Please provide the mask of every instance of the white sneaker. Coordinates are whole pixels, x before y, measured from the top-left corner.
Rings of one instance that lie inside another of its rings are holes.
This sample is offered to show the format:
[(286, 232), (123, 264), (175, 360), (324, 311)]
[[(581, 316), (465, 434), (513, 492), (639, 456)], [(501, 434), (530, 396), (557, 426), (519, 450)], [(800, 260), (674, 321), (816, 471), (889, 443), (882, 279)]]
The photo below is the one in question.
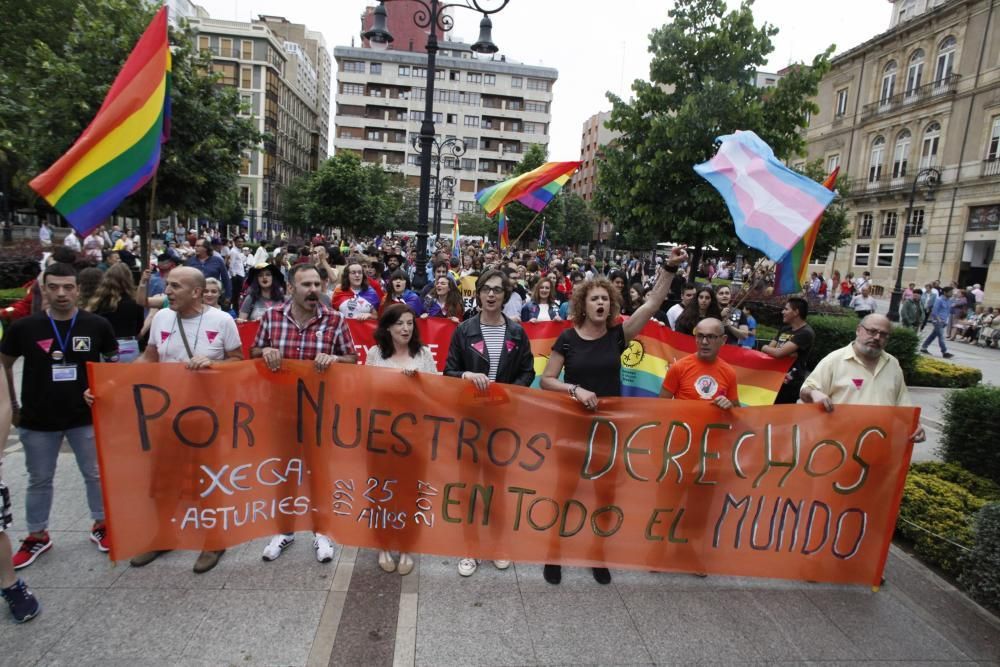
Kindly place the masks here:
[(495, 560), (494, 563), (495, 567), (499, 570), (504, 570), (509, 568), (512, 563), (512, 560)]
[(330, 562), (333, 558), (334, 554), (334, 549), (332, 541), (325, 536), (316, 534), (314, 539), (313, 546), (315, 547), (317, 560), (322, 563)]
[(475, 573), (478, 567), (478, 560), (468, 558), (460, 560), (458, 564), (458, 571), (461, 576), (468, 577)]
[(294, 541), (294, 535), (278, 535), (273, 537), (267, 546), (263, 549), (262, 559), (269, 562), (277, 559)]

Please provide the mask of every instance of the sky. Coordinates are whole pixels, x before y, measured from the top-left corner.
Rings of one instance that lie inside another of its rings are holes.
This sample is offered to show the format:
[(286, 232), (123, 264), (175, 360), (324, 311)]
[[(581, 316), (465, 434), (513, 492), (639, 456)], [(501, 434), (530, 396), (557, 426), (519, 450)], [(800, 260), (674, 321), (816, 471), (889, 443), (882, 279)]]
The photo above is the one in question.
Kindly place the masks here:
[[(500, 48), (500, 53), (522, 63), (556, 68), (560, 75), (553, 92), (549, 158), (558, 161), (579, 159), (581, 127), (592, 114), (610, 109), (607, 91), (628, 99), (632, 82), (637, 78), (648, 79), (650, 31), (670, 21), (666, 13), (674, 3), (667, 0), (511, 0), (503, 10), (492, 16), (494, 41)], [(833, 43), (837, 53), (843, 52), (888, 29), (892, 6), (888, 0), (843, 0), (833, 3), (816, 0), (756, 0), (753, 9), (758, 26), (766, 22), (780, 29), (765, 71), (774, 71), (795, 62), (807, 62)], [(331, 51), (336, 46), (347, 45), (360, 33), (360, 18), (365, 6), (376, 4), (371, 0), (197, 0), (214, 18), (247, 21), (260, 14), (278, 15), (322, 32)], [(479, 13), (457, 9), (451, 38), (473, 43), (478, 35)], [(500, 0), (479, 0), (482, 6), (498, 7)], [(731, 8), (738, 5), (737, 0), (726, 0)]]

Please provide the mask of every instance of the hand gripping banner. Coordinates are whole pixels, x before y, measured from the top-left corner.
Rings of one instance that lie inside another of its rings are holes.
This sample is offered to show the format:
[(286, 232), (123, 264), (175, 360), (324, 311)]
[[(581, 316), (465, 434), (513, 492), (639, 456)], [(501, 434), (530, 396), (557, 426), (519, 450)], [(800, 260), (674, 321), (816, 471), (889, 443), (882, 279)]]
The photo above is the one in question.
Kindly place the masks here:
[(478, 394), (470, 383), (452, 378), (338, 364), (321, 374), (308, 362), (285, 362), (280, 372), (270, 372), (260, 360), (225, 364), (206, 371), (190, 371), (180, 364), (90, 364), (90, 381), (96, 397), (95, 424), (113, 560), (120, 560), (153, 549), (220, 549), (279, 532), (316, 530), (345, 545), (478, 558), (802, 579), (878, 585), (891, 539), (919, 412), (916, 408), (838, 406), (832, 415), (812, 405), (741, 408), (726, 412), (704, 402), (630, 398), (603, 399), (595, 414), (563, 394), (497, 384)]

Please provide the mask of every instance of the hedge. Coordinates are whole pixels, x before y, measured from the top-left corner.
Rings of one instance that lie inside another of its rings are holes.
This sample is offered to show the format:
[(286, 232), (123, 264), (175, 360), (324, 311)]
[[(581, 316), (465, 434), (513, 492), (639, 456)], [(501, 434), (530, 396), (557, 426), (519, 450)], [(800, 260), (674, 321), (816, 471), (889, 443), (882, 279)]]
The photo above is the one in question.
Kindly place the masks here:
[(39, 270), (39, 261), (42, 256), (42, 249), (37, 240), (20, 240), (11, 244), (5, 244), (0, 255), (0, 289), (7, 289), (20, 287), (29, 281), (37, 277)]
[(944, 460), (956, 463), (976, 474), (1000, 484), (1000, 388), (986, 385), (951, 392), (946, 396), (943, 415), (944, 425), (940, 452)]
[[(915, 552), (924, 560), (936, 565), (946, 572), (957, 575), (963, 571), (963, 547), (970, 550), (974, 544), (974, 522), (976, 513), (991, 501), (1000, 500), (1000, 489), (983, 479), (978, 479), (953, 464), (924, 463), (913, 465), (906, 480), (896, 530), (913, 544)], [(973, 489), (986, 495), (980, 497)]]
[(963, 571), (959, 577), (959, 581), (975, 600), (1000, 613), (1000, 503), (991, 503), (980, 510), (976, 518), (974, 529), (974, 545), (971, 552), (964, 557)]
[[(816, 334), (809, 365), (814, 366), (828, 354), (849, 344), (854, 341), (859, 320), (853, 315), (848, 317), (838, 316), (823, 316), (809, 317), (808, 322)], [(913, 374), (918, 353), (917, 348), (919, 340), (917, 333), (910, 328), (896, 326), (886, 345), (886, 351), (896, 357), (899, 362), (908, 384)]]
[[(758, 293), (752, 293), (746, 300), (752, 307), (758, 323), (771, 326), (778, 327), (782, 326), (782, 310), (790, 295), (766, 295)], [(853, 311), (841, 307), (837, 301), (821, 301), (809, 298), (809, 315), (806, 319), (811, 323), (813, 317), (824, 316), (844, 316), (856, 319)]]
[(947, 388), (963, 388), (976, 386), (982, 379), (982, 372), (978, 369), (951, 363), (931, 357), (921, 355), (916, 358), (913, 370), (908, 379), (908, 384), (916, 386)]

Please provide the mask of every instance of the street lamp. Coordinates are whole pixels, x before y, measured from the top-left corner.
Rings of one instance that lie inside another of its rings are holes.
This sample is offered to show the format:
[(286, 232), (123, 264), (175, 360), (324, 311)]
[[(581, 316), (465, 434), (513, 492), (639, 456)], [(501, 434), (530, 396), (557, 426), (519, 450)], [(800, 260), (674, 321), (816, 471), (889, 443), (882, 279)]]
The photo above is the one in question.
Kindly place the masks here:
[[(434, 221), (434, 234), (439, 238), (441, 231), (441, 212), (442, 184), (446, 191), (450, 191), (449, 198), (453, 193), (455, 179), (449, 176), (445, 177), (443, 185), (440, 174), (442, 162), (442, 153), (450, 153), (457, 162), (466, 151), (466, 145), (464, 141), (456, 137), (448, 137), (442, 141), (432, 138), (433, 157), (435, 168)], [(421, 142), (420, 136), (414, 136), (410, 142), (416, 150)], [(456, 162), (455, 170), (459, 168)], [(423, 159), (421, 155), (421, 168)]]
[(899, 311), (902, 298), (902, 279), (907, 247), (911, 233), (911, 219), (917, 188), (922, 184), (925, 189), (925, 199), (932, 202), (934, 198), (934, 191), (940, 183), (941, 177), (940, 170), (933, 168), (924, 168), (917, 173), (913, 181), (904, 222), (904, 229), (900, 256), (895, 285), (891, 297), (888, 316), (891, 322), (899, 322)]
[[(466, 8), (482, 14), (479, 39), (470, 47), (475, 53), (494, 54), (499, 50), (492, 40), (492, 23), (489, 15), (497, 13), (507, 5), (510, 0), (490, 0), (501, 4), (490, 10), (479, 0), (466, 0), (448, 3), (437, 0), (412, 0), (422, 5), (413, 15), (414, 24), (419, 28), (429, 28), (426, 50), (428, 56), (426, 76), (425, 107), (419, 137), (421, 152), (417, 234), (417, 264), (413, 283), (416, 288), (422, 288), (426, 283), (428, 220), (428, 210), (430, 202), (431, 150), (435, 135), (433, 119), (434, 85), (436, 69), (436, 54), (438, 50), (438, 29), (443, 35), (453, 27), (453, 18), (445, 12), (451, 8)], [(362, 34), (362, 38), (368, 39), (374, 48), (386, 48), (394, 39), (386, 28), (387, 18), (386, 3), (398, 0), (381, 0), (374, 11), (372, 28)]]

